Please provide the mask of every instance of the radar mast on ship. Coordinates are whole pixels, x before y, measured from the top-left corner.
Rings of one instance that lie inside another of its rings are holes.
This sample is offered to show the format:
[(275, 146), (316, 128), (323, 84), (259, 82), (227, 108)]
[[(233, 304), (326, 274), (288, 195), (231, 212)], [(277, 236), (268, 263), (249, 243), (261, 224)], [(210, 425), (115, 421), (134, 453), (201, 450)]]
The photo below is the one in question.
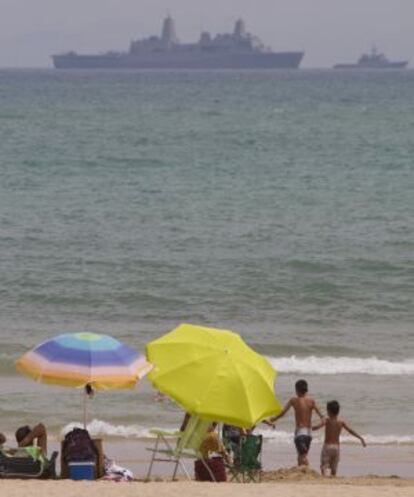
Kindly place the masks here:
[(163, 23), (161, 38), (162, 42), (167, 46), (169, 47), (173, 45), (180, 43), (176, 34), (175, 23), (173, 19), (169, 14), (165, 19)]
[(238, 19), (235, 24), (234, 32), (234, 36), (238, 38), (242, 38), (246, 37), (247, 31), (246, 33), (246, 28), (245, 23), (242, 19)]

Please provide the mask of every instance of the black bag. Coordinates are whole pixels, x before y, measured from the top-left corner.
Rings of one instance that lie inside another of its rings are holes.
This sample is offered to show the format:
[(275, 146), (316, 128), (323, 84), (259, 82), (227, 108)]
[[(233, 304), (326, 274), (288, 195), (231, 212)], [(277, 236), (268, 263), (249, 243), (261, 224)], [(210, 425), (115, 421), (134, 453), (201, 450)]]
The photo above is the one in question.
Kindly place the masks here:
[(67, 463), (76, 461), (79, 462), (96, 462), (98, 458), (98, 452), (87, 430), (78, 428), (74, 428), (72, 431), (66, 434), (63, 444), (62, 451), (63, 460)]

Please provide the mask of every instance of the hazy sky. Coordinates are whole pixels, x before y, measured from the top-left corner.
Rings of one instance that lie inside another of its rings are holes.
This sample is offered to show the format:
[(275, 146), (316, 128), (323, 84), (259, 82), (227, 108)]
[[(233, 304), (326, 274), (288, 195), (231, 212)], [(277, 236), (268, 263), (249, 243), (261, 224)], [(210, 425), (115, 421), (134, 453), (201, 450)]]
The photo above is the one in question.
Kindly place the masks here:
[(391, 58), (409, 58), (414, 64), (414, 0), (141, 0), (0, 0), (0, 66), (51, 66), (50, 54), (71, 49), (81, 52), (103, 51), (110, 49), (126, 49), (131, 39), (158, 33), (163, 17), (169, 12), (175, 19), (180, 41), (191, 41), (197, 39), (202, 28), (214, 32), (232, 31), (235, 18), (241, 17), (245, 20), (249, 31), (257, 35), (275, 50), (304, 49), (306, 53), (303, 66), (319, 67), (330, 66), (337, 62), (354, 61), (374, 43)]

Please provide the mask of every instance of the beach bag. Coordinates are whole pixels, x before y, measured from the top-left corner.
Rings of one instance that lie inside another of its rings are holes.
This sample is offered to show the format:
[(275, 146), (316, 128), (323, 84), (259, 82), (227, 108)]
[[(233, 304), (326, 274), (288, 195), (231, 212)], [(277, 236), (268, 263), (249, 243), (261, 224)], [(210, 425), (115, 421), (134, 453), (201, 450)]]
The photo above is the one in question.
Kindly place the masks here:
[(67, 463), (72, 462), (96, 462), (98, 458), (98, 452), (87, 430), (78, 428), (74, 428), (73, 430), (66, 434), (63, 444), (62, 451), (63, 460)]
[[(227, 477), (224, 462), (222, 457), (215, 457), (205, 460), (196, 460), (194, 464), (195, 476), (196, 481), (210, 481), (223, 482), (227, 481)], [(206, 464), (209, 468), (207, 470)], [(213, 474), (214, 480), (212, 477)]]

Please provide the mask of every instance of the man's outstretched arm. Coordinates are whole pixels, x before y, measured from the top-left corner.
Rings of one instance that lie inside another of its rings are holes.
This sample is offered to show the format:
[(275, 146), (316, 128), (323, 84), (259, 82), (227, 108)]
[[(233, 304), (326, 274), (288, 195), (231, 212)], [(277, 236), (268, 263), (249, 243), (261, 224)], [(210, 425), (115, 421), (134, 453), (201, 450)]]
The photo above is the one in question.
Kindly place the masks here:
[(324, 416), (319, 408), (316, 403), (315, 401), (314, 404), (313, 408), (319, 417), (321, 421), (322, 422), (323, 422), (325, 418), (324, 417)]
[(321, 420), (321, 422), (317, 424), (312, 426), (312, 431), (315, 431), (320, 429), (326, 425), (326, 424), (325, 420)]
[(274, 423), (285, 415), (289, 410), (292, 406), (292, 403), (291, 398), (282, 410), (278, 415), (271, 418), (270, 417), (270, 422), (273, 423)]

